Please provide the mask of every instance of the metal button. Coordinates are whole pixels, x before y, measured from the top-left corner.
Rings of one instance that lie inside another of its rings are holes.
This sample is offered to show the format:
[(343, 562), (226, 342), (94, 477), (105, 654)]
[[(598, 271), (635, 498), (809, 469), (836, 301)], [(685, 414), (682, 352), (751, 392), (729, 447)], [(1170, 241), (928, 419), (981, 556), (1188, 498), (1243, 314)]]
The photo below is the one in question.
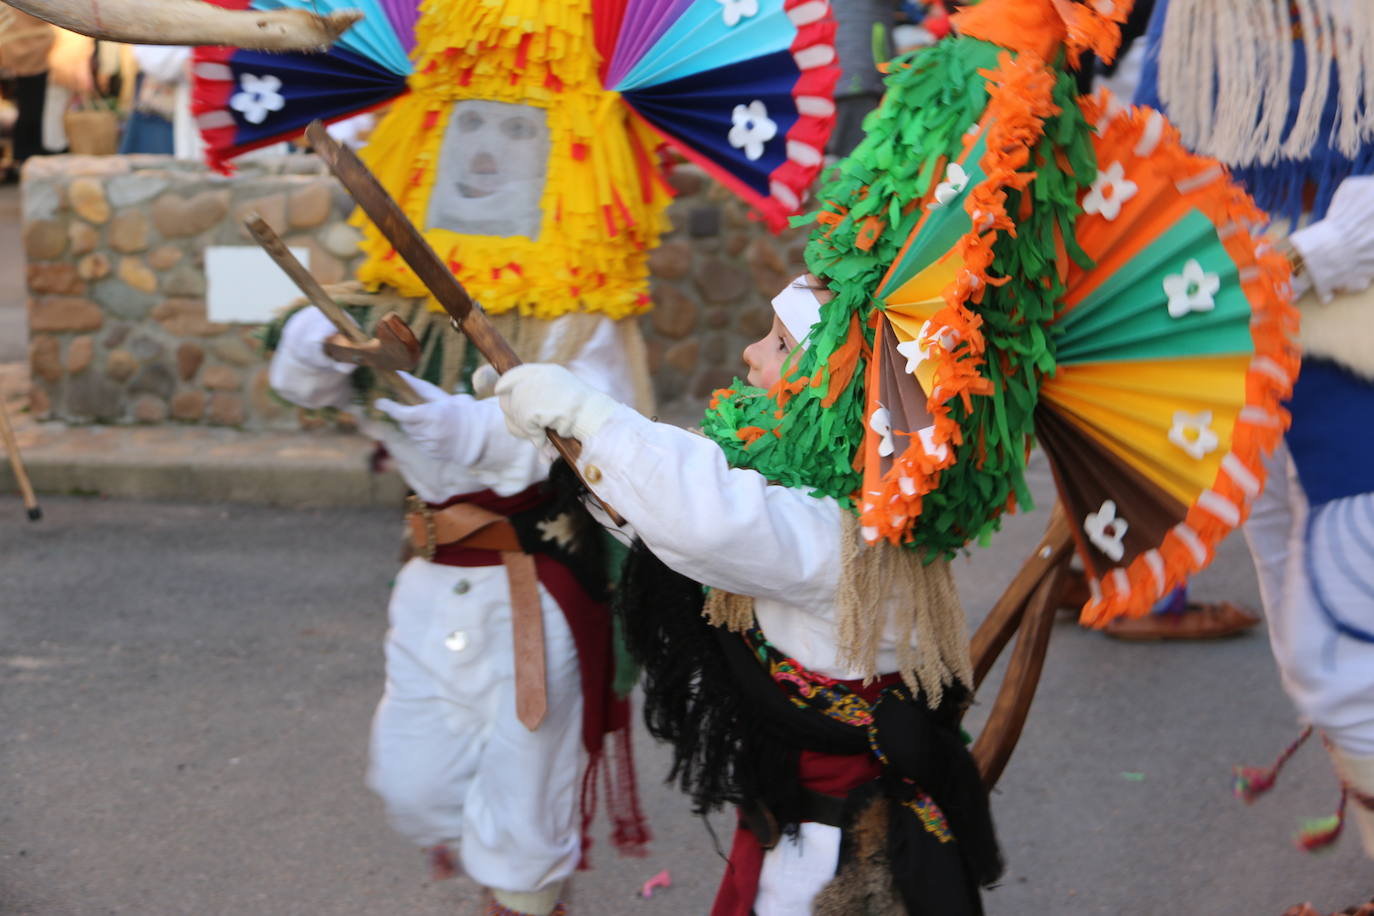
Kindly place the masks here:
[(445, 638), (444, 643), (447, 648), (454, 652), (461, 652), (468, 646), (468, 639), (464, 631), (460, 630), (455, 630)]
[(455, 584), (453, 588), (454, 593), (458, 595), (463, 595), (470, 591), (471, 586), (468, 580), (462, 579)]
[(589, 484), (594, 484), (600, 482), (602, 478), (602, 472), (595, 464), (587, 464), (584, 468), (583, 474), (585, 481)]

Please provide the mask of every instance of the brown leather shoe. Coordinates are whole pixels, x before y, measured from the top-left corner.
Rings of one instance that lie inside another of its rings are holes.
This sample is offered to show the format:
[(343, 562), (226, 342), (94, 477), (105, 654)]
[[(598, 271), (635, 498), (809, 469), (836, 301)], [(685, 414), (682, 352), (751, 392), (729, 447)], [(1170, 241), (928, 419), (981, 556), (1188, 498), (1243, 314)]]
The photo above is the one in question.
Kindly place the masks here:
[(1237, 635), (1257, 625), (1261, 621), (1256, 615), (1230, 602), (1190, 603), (1182, 613), (1155, 613), (1136, 618), (1124, 618), (1113, 621), (1102, 630), (1105, 634), (1117, 639), (1143, 641), (1166, 640), (1198, 640), (1222, 638)]

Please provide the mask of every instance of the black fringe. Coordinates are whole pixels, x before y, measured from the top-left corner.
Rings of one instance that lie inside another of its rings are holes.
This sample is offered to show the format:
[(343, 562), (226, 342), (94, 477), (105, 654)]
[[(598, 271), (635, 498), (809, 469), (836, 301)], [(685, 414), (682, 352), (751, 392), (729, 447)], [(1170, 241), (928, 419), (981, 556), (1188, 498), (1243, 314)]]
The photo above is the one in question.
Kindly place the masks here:
[(667, 781), (676, 785), (691, 798), (695, 813), (704, 814), (727, 806), (762, 800), (784, 825), (789, 814), (800, 811), (797, 751), (771, 736), (769, 723), (752, 714), (719, 643), (721, 631), (709, 624), (701, 613), (705, 598), (702, 585), (669, 569), (642, 544), (636, 544), (627, 560), (614, 599), (614, 611), (620, 616), (631, 654), (641, 667), (645, 722), (650, 734), (674, 747), (673, 763)]

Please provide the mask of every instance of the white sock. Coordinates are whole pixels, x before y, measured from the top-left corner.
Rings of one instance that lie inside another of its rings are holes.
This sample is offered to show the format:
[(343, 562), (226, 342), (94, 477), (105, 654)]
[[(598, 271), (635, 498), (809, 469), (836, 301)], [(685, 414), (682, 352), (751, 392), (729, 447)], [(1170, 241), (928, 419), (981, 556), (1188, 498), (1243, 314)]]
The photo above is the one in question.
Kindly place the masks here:
[(549, 916), (560, 901), (564, 883), (559, 882), (540, 891), (525, 892), (504, 890), (492, 888), (491, 892), (497, 903), (508, 909), (531, 916)]

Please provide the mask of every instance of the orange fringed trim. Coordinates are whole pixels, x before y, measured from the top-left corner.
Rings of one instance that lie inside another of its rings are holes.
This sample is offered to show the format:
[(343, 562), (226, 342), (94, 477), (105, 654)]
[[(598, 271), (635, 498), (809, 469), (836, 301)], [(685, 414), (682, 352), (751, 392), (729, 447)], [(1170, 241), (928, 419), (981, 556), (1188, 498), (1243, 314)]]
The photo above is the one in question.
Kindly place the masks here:
[[(827, 363), (827, 373), (829, 377), (827, 393), (820, 405), (825, 408), (831, 408), (839, 396), (849, 385), (857, 369), (859, 361), (865, 350), (865, 339), (860, 327), (857, 313), (851, 315), (849, 330), (845, 341), (832, 352)], [(813, 385), (818, 384), (818, 379), (813, 381)]]
[(717, 409), (722, 399), (728, 399), (734, 397), (737, 392), (733, 389), (724, 388), (713, 390), (708, 408), (712, 410)]
[[(1044, 122), (1059, 111), (1052, 98), (1055, 76), (1035, 54), (1025, 51), (1018, 55), (1000, 54), (997, 70), (980, 72), (988, 80), (989, 102), (979, 127), (989, 132), (980, 165), (987, 177), (968, 194), (964, 205), (972, 220), (972, 229), (955, 245), (954, 254), (963, 266), (954, 280), (942, 293), (946, 305), (933, 316), (927, 337), (921, 341), (935, 357), (934, 381), (926, 403), (935, 427), (930, 450), (915, 436), (903, 445), (888, 472), (877, 480), (876, 435), (868, 434), (864, 451), (871, 474), (864, 482), (860, 518), (869, 542), (884, 538), (897, 545), (911, 539), (924, 495), (939, 486), (939, 471), (955, 464), (957, 447), (963, 444), (962, 428), (951, 415), (950, 403), (957, 399), (970, 410), (973, 396), (993, 394), (993, 383), (981, 374), (986, 351), (981, 318), (970, 306), (981, 302), (985, 286), (1005, 283), (1007, 279), (988, 276), (1000, 232), (1015, 233), (1015, 223), (1006, 210), (1007, 189), (1025, 189), (1035, 176), (1021, 170), (1030, 162), (1030, 152), (1043, 135)], [(866, 417), (878, 407), (878, 387), (870, 371)], [(957, 343), (949, 350), (937, 343), (941, 333), (957, 334)]]
[[(1231, 433), (1231, 447), (1209, 491), (1190, 506), (1184, 521), (1167, 534), (1152, 563), (1150, 552), (1137, 557), (1126, 567), (1117, 567), (1093, 585), (1094, 598), (1084, 608), (1080, 619), (1086, 626), (1101, 627), (1117, 617), (1146, 615), (1158, 599), (1209, 563), (1220, 541), (1243, 522), (1265, 479), (1263, 456), (1276, 448), (1289, 421), (1282, 404), (1290, 393), (1301, 361), (1296, 342), (1298, 313), (1291, 303), (1291, 277), (1288, 261), (1255, 236), (1250, 227), (1266, 223), (1265, 215), (1214, 160), (1189, 153), (1180, 145), (1178, 131), (1166, 122), (1157, 148), (1150, 156), (1151, 166), (1177, 184), (1183, 182), (1182, 196), (1216, 225), (1226, 250), (1238, 267), (1243, 289), (1252, 309), (1251, 330), (1254, 352), (1246, 379), (1246, 403)], [(1079, 101), (1088, 120), (1099, 125), (1097, 144), (1119, 149), (1134, 147), (1155, 112), (1145, 108), (1115, 110), (1117, 103), (1105, 93)], [(1210, 182), (1199, 178), (1213, 172)]]
[(760, 427), (756, 426), (747, 426), (739, 429), (736, 433), (737, 437), (744, 442), (746, 446), (751, 445), (758, 439), (765, 435), (767, 431)]
[(1092, 50), (1108, 63), (1113, 60), (1120, 43), (1120, 26), (1129, 16), (1134, 0), (1088, 0), (1084, 4), (1066, 0), (983, 0), (979, 4), (966, 8), (950, 17), (957, 33), (977, 38), (1020, 52), (1031, 52), (1043, 60), (1051, 60), (1061, 45), (1067, 48), (1070, 64), (1076, 67), (1084, 50)]

